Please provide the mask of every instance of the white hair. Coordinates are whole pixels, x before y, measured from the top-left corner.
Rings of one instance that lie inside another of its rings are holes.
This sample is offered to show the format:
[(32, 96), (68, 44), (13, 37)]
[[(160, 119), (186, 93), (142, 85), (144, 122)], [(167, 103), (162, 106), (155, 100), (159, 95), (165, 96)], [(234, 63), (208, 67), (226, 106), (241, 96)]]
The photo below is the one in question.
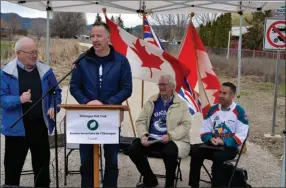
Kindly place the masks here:
[(28, 37), (24, 37), (20, 38), (20, 39), (16, 41), (15, 46), (15, 53), (16, 53), (21, 50), (22, 50), (25, 43), (28, 42), (33, 41), (34, 43), (34, 40)]
[(173, 76), (166, 74), (167, 75), (162, 75), (161, 78), (167, 78), (170, 86), (175, 90), (176, 86), (176, 82), (174, 78), (173, 77)]

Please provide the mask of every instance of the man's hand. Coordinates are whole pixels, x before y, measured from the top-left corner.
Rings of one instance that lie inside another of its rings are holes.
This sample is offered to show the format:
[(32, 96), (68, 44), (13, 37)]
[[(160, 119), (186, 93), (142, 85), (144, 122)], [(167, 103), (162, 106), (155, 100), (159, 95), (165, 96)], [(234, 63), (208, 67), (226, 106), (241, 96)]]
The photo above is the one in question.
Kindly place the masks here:
[(141, 144), (146, 147), (148, 147), (148, 137), (147, 136), (143, 136), (141, 139)]
[(98, 100), (93, 100), (89, 102), (88, 101), (87, 105), (102, 105), (104, 104), (100, 101)]
[(29, 88), (27, 92), (23, 92), (21, 96), (20, 95), (20, 100), (22, 104), (29, 102), (29, 103), (33, 102), (31, 100), (31, 91)]
[(48, 117), (49, 115), (50, 119), (54, 119), (54, 114), (55, 116), (54, 109), (55, 108), (50, 108), (48, 111)]
[(210, 141), (210, 143), (214, 145), (218, 145), (216, 138), (211, 138)]
[(160, 138), (162, 138), (162, 142), (165, 143), (167, 143), (169, 140), (169, 136), (168, 135), (164, 135)]
[(224, 145), (224, 144), (223, 140), (219, 137), (216, 138), (217, 145)]

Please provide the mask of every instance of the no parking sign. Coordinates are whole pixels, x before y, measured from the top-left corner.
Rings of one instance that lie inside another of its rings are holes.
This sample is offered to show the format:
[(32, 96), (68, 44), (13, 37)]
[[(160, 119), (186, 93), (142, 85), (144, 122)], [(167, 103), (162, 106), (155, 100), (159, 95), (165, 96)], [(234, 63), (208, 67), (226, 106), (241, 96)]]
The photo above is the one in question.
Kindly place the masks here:
[(273, 50), (278, 51), (276, 50), (281, 50), (285, 51), (286, 49), (286, 20), (281, 18), (266, 18), (265, 20), (264, 39), (264, 50)]

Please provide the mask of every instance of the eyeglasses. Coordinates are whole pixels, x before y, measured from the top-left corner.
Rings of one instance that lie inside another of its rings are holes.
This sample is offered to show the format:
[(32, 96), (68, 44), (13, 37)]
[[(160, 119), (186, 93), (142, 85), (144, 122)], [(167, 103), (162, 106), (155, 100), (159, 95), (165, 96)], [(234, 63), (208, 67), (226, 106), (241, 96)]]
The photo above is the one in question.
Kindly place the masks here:
[(38, 55), (40, 53), (38, 51), (34, 51), (28, 52), (21, 50), (18, 51), (31, 55)]
[(160, 84), (156, 84), (160, 87), (160, 86), (165, 87), (169, 85), (170, 84), (162, 83), (158, 83)]

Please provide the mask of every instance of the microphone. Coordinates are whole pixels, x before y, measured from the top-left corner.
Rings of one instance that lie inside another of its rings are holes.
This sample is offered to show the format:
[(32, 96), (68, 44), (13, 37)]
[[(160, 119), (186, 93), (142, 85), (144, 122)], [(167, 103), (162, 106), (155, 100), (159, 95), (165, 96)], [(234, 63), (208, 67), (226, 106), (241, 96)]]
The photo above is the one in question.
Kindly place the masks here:
[(78, 65), (80, 60), (86, 56), (89, 51), (89, 48), (88, 50), (82, 53), (72, 64), (73, 65)]

